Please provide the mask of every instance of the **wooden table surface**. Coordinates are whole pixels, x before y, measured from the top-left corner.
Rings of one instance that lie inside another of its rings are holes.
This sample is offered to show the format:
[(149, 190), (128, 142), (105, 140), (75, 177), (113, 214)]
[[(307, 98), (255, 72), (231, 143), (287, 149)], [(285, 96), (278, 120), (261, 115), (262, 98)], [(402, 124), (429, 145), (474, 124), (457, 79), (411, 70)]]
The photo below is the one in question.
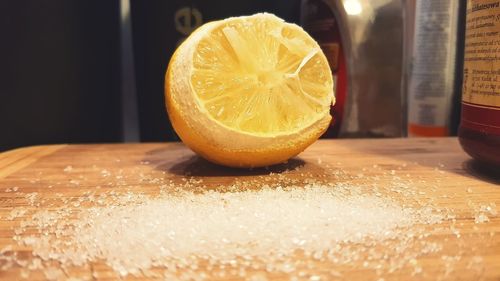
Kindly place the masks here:
[[(422, 200), (432, 200), (439, 207), (451, 209), (457, 218), (441, 223), (439, 232), (430, 232), (430, 237), (424, 238), (439, 243), (441, 251), (418, 255), (416, 260), (393, 272), (376, 272), (364, 269), (362, 265), (354, 263), (350, 266), (338, 266), (333, 263), (316, 263), (310, 270), (320, 272), (327, 270), (338, 270), (339, 274), (321, 279), (370, 280), (500, 280), (500, 215), (488, 214), (489, 221), (477, 223), (477, 207), (486, 204), (500, 207), (500, 171), (495, 175), (482, 173), (476, 163), (462, 151), (456, 138), (444, 138), (430, 139), (408, 139), (320, 140), (286, 164), (264, 169), (245, 170), (229, 169), (213, 165), (197, 157), (180, 143), (68, 145), (39, 146), (17, 149), (0, 154), (0, 280), (22, 280), (21, 275), (25, 274), (26, 280), (43, 280), (48, 278), (38, 269), (28, 274), (20, 264), (8, 264), (9, 257), (16, 255), (28, 260), (34, 259), (30, 247), (18, 244), (13, 238), (15, 230), (23, 220), (27, 220), (32, 212), (53, 208), (55, 196), (73, 199), (86, 196), (91, 192), (135, 192), (155, 194), (160, 184), (169, 181), (182, 183), (188, 176), (196, 180), (201, 179), (208, 189), (223, 185), (229, 185), (239, 180), (262, 180), (286, 172), (284, 176), (299, 179), (306, 177), (320, 177), (352, 184), (367, 183), (377, 177), (377, 185), (383, 185), (385, 180), (396, 176), (418, 190)], [(88, 266), (66, 269), (63, 279), (75, 277), (85, 280), (112, 280), (120, 277), (102, 262), (96, 262)], [(12, 209), (20, 207), (26, 208), (28, 212), (21, 216), (9, 219)], [(270, 275), (269, 279), (291, 280), (286, 274)], [(103, 170), (112, 175), (122, 175), (111, 179), (102, 175)], [(148, 279), (140, 276), (128, 276), (124, 279)], [(343, 177), (333, 177), (336, 171), (342, 171)], [(223, 280), (239, 280), (234, 276), (227, 276)], [(421, 265), (421, 271), (415, 272), (415, 263)], [(36, 193), (36, 202), (30, 194)]]

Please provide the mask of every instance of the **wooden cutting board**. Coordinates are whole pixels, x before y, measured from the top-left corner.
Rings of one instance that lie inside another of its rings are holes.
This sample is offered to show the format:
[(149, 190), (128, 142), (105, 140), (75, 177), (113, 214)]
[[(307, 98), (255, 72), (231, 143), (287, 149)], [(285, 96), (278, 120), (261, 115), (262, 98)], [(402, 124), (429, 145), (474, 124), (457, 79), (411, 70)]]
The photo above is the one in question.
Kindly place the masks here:
[[(500, 213), (500, 170), (495, 174), (483, 174), (476, 165), (461, 149), (456, 138), (421, 139), (320, 140), (288, 163), (267, 169), (242, 170), (225, 168), (213, 165), (197, 157), (180, 143), (131, 144), (62, 145), (40, 146), (18, 149), (0, 154), (0, 250), (5, 249), (0, 256), (1, 280), (22, 280), (23, 269), (19, 265), (7, 266), (5, 257), (15, 255), (32, 260), (31, 248), (13, 241), (14, 231), (30, 212), (53, 208), (55, 193), (61, 199), (74, 199), (92, 192), (122, 192), (126, 191), (155, 194), (159, 186), (167, 181), (182, 183), (188, 177), (202, 180), (207, 189), (232, 184), (243, 179), (247, 181), (262, 181), (267, 174), (278, 175), (286, 170), (286, 176), (300, 180), (306, 177), (325, 177), (334, 170), (342, 171), (344, 176), (335, 178), (339, 182), (358, 184), (376, 177), (378, 185), (383, 185), (388, 176), (397, 175), (404, 181), (410, 182), (422, 192), (422, 200), (433, 200), (440, 207), (453, 209), (457, 216), (453, 228), (447, 227), (425, 239), (431, 239), (443, 247), (440, 252), (420, 255), (414, 263), (422, 264), (422, 272), (415, 272), (415, 268), (409, 265), (390, 273), (381, 274), (364, 269), (362, 265), (340, 266), (330, 263), (317, 262), (311, 270), (320, 273), (326, 270), (335, 270), (338, 274), (321, 279), (368, 280), (500, 280), (500, 215), (488, 215), (488, 222), (478, 223), (474, 208), (483, 204), (496, 204)], [(113, 280), (119, 277), (115, 272), (103, 263), (96, 262), (89, 266), (71, 269), (65, 273), (64, 278), (77, 277), (83, 280)], [(12, 209), (22, 207), (29, 210), (26, 215), (9, 219)], [(43, 280), (48, 278), (43, 272), (34, 270), (26, 280)], [(272, 275), (269, 279), (290, 280), (290, 275)], [(111, 180), (102, 173), (121, 176)], [(234, 276), (227, 276), (223, 280), (239, 280)], [(148, 278), (127, 276), (128, 280)], [(34, 192), (38, 203), (32, 204)]]

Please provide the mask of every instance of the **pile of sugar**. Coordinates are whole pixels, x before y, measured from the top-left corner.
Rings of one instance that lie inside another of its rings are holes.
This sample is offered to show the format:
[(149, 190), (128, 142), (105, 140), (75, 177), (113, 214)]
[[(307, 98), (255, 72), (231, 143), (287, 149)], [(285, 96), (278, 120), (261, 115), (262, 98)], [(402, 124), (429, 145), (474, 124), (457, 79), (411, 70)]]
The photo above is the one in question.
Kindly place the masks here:
[[(259, 189), (229, 192), (211, 191), (196, 193), (185, 191), (164, 193), (154, 197), (131, 194), (117, 196), (114, 203), (75, 209), (64, 207), (34, 213), (29, 219), (22, 222), (15, 238), (19, 242), (33, 249), (33, 254), (46, 262), (55, 261), (64, 267), (79, 266), (102, 260), (121, 275), (140, 274), (152, 268), (164, 267), (167, 274), (175, 274), (178, 268), (187, 268), (192, 273), (187, 280), (194, 276), (201, 279), (204, 275), (199, 273), (200, 266), (209, 271), (216, 266), (224, 272), (225, 266), (239, 269), (235, 272), (243, 278), (249, 269), (289, 273), (297, 270), (302, 266), (300, 257), (306, 256), (312, 259), (342, 264), (347, 264), (364, 259), (363, 255), (389, 263), (395, 268), (403, 266), (417, 256), (400, 256), (410, 247), (414, 246), (411, 241), (425, 235), (425, 226), (441, 222), (445, 217), (430, 207), (417, 207), (403, 204), (379, 193), (370, 193), (352, 186), (316, 184), (309, 184), (301, 186), (275, 187), (265, 186)], [(373, 246), (385, 243), (394, 247), (396, 252), (372, 252)], [(436, 249), (424, 245), (417, 253), (431, 252)], [(348, 245), (369, 245), (356, 250)], [(376, 269), (382, 264), (375, 264)]]

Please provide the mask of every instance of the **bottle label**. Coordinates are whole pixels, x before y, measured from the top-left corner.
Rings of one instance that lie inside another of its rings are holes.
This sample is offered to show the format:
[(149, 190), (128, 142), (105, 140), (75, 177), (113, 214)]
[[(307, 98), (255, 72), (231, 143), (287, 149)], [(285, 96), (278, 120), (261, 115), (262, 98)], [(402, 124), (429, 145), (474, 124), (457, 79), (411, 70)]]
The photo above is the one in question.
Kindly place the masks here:
[(462, 125), (476, 130), (480, 130), (495, 134), (500, 134), (500, 1), (468, 0), (467, 7), (466, 33), (462, 97)]

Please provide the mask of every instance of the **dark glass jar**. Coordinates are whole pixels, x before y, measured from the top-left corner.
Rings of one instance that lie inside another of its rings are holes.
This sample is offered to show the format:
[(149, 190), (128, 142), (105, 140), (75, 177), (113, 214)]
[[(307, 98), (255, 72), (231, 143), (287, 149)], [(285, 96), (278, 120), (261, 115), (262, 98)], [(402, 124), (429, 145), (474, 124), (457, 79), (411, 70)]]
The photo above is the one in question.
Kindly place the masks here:
[(459, 139), (463, 148), (467, 153), (492, 170), (500, 174), (500, 45), (499, 41), (500, 35), (500, 5), (496, 2), (480, 0), (468, 0), (467, 7), (467, 17), (465, 47), (462, 100), (462, 113), (459, 131)]

